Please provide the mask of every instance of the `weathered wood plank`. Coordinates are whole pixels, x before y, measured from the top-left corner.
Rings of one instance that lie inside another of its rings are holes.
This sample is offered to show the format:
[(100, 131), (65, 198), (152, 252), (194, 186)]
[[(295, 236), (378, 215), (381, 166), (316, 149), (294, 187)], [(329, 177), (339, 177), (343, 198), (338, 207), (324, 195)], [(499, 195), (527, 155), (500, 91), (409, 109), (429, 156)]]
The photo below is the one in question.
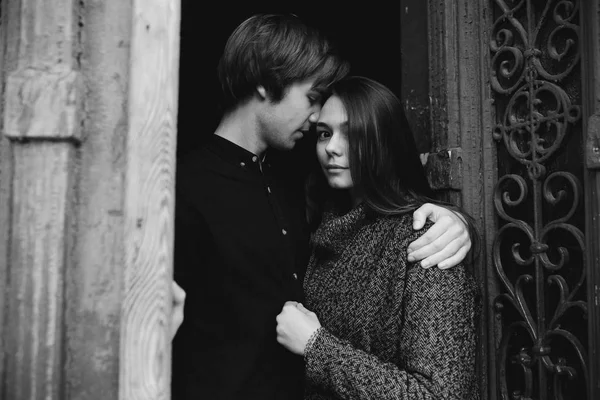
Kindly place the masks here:
[(126, 159), (126, 136), (128, 132), (127, 106), (131, 27), (131, 1), (110, 0), (101, 2), (84, 2), (78, 12), (81, 23), (80, 71), (85, 93), (82, 129), (85, 133), (78, 150), (78, 183), (76, 191), (76, 206), (73, 211), (77, 221), (68, 256), (66, 279), (65, 340), (65, 400), (118, 399), (121, 315), (121, 302), (124, 296), (123, 280), (125, 261), (124, 238), (124, 183)]
[[(4, 102), (0, 100), (0, 349), (7, 349), (5, 334), (9, 329), (5, 321), (5, 314), (8, 297), (8, 270), (10, 235), (10, 206), (12, 187), (12, 150), (9, 141), (2, 133), (4, 131), (2, 114), (4, 116)], [(9, 10), (7, 1), (0, 1), (0, 93), (4, 93), (5, 74), (8, 69), (14, 69), (16, 64), (16, 57), (9, 58), (12, 53), (8, 48), (7, 34), (10, 21), (9, 15), (14, 14), (15, 8)], [(4, 381), (1, 377), (5, 376), (5, 351), (0, 351), (0, 398), (6, 397)]]
[(122, 312), (121, 345), (120, 400), (170, 399), (170, 326), (173, 235), (174, 191), (178, 74), (180, 5), (178, 0), (134, 0), (129, 103), (129, 132), (127, 136), (127, 163), (125, 199), (125, 234), (126, 252), (125, 275), (125, 295)]
[(498, 289), (490, 255), (487, 251), (491, 246), (496, 228), (496, 220), (491, 199), (496, 178), (496, 157), (492, 134), (493, 110), (489, 85), (489, 46), (487, 42), (489, 25), (489, 2), (474, 2), (467, 0), (448, 2), (437, 0), (429, 0), (430, 77), (431, 81), (430, 87), (432, 99), (432, 126), (434, 138), (434, 151), (453, 150), (447, 160), (428, 160), (427, 166), (434, 186), (439, 189), (452, 189), (449, 194), (458, 193), (459, 202), (476, 220), (481, 240), (481, 253), (472, 268), (481, 285), (481, 291), (485, 299), (481, 320), (478, 367), (481, 378), (481, 397), (492, 399), (496, 397), (495, 380), (494, 314), (487, 299), (496, 297)]
[(62, 399), (61, 387), (62, 377), (62, 323), (63, 311), (64, 255), (67, 225), (67, 207), (71, 185), (69, 174), (73, 148), (69, 143), (28, 143), (14, 147), (14, 179), (11, 226), (9, 305), (7, 319), (11, 323), (6, 343), (8, 347), (6, 377), (6, 394), (8, 399)]
[[(600, 170), (596, 169), (595, 162), (587, 163), (590, 169), (586, 169), (584, 176), (585, 193), (586, 235), (586, 250), (588, 301), (589, 308), (588, 313), (589, 351), (589, 382), (588, 395), (590, 399), (600, 398)], [(584, 122), (585, 134), (592, 136), (592, 132), (596, 134), (598, 128), (591, 125), (597, 124), (600, 117), (600, 5), (597, 0), (583, 3), (582, 17), (583, 55), (583, 90)], [(594, 159), (593, 148), (589, 148), (588, 158)]]
[(10, 74), (7, 80), (6, 87), (5, 130), (5, 135), (11, 138), (39, 138), (64, 139), (80, 139), (80, 125), (78, 111), (80, 101), (79, 74), (68, 67), (59, 65), (49, 70), (41, 70), (31, 67), (18, 70)]
[[(61, 0), (50, 3), (40, 0), (7, 0), (2, 3), (7, 9), (10, 22), (7, 28), (6, 50), (3, 55), (6, 62), (3, 119), (2, 156), (10, 155), (8, 172), (2, 171), (1, 200), (7, 202), (0, 210), (0, 220), (8, 225), (3, 231), (8, 234), (0, 255), (6, 262), (6, 321), (11, 321), (2, 334), (6, 348), (4, 364), (2, 395), (10, 399), (64, 399), (64, 381), (64, 304), (65, 258), (70, 236), (72, 195), (76, 177), (74, 165), (75, 143), (80, 136), (78, 117), (79, 92), (78, 75), (73, 55), (74, 27), (78, 24), (74, 14), (76, 0)], [(14, 140), (9, 145), (6, 138)]]

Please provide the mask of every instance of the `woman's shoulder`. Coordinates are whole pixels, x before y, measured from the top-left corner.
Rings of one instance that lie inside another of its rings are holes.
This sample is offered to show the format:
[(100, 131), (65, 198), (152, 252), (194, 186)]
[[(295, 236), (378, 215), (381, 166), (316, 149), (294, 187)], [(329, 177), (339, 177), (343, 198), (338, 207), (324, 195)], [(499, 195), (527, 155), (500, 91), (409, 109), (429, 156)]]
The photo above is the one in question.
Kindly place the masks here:
[(420, 229), (414, 229), (413, 224), (414, 220), (412, 212), (402, 213), (404, 214), (381, 215), (375, 218), (375, 225), (380, 228), (387, 230), (390, 234), (394, 234), (391, 237), (396, 241), (406, 241), (404, 240), (414, 241), (424, 234), (433, 224), (431, 221), (427, 220), (424, 226)]

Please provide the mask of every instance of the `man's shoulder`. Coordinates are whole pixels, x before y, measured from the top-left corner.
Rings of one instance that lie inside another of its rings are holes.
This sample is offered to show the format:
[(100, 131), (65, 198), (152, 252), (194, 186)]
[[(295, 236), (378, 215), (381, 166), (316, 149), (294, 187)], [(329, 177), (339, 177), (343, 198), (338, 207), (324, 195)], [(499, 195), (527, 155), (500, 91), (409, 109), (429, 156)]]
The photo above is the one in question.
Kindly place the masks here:
[(218, 170), (218, 166), (220, 158), (205, 145), (187, 151), (184, 155), (178, 157), (176, 167), (177, 171), (177, 179), (195, 178), (197, 175), (209, 172), (216, 168)]

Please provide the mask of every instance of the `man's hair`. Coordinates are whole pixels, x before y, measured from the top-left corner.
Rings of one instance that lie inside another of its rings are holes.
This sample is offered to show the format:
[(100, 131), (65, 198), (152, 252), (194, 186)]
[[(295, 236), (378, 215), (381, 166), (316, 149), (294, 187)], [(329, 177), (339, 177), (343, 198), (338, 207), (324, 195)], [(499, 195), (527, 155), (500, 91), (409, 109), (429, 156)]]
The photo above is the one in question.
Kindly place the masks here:
[(252, 96), (258, 85), (264, 86), (272, 101), (280, 101), (291, 84), (311, 78), (316, 78), (316, 86), (325, 88), (346, 75), (349, 71), (349, 66), (337, 53), (332, 44), (319, 30), (304, 23), (296, 15), (272, 14), (257, 14), (242, 22), (229, 37), (218, 65), (218, 73), (223, 92), (222, 105), (226, 112)]

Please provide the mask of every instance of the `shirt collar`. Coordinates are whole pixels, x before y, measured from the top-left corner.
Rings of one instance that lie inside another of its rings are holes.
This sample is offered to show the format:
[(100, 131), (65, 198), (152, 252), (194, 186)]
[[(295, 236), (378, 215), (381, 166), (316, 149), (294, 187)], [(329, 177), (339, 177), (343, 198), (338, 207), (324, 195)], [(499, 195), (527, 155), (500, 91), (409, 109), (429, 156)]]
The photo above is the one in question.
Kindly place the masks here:
[(244, 168), (260, 170), (260, 164), (265, 162), (264, 161), (266, 154), (262, 158), (255, 154), (234, 143), (227, 139), (213, 133), (213, 137), (208, 144), (208, 148), (226, 161)]

